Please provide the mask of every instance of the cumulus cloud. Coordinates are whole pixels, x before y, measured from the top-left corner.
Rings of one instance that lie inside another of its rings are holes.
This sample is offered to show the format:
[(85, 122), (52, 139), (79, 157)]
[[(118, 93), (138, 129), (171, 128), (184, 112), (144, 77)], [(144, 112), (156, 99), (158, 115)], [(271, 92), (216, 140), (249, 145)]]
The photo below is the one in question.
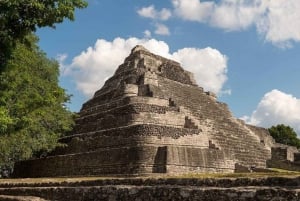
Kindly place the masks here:
[(268, 1), (267, 10), (260, 20), (256, 23), (258, 31), (264, 35), (267, 41), (270, 41), (278, 45), (283, 46), (290, 46), (292, 42), (300, 42), (300, 11), (299, 13), (300, 7), (300, 0), (291, 0), (287, 1), (283, 0), (277, 0), (275, 1)]
[(68, 56), (67, 54), (59, 54), (56, 56), (56, 60), (57, 60), (59, 64), (60, 70), (61, 73), (64, 74), (66, 67), (64, 64), (64, 63)]
[(198, 0), (173, 0), (172, 2), (175, 9), (174, 9), (176, 14), (186, 20), (197, 21), (201, 22), (205, 22), (208, 18), (214, 7), (214, 2), (201, 2)]
[(294, 128), (296, 132), (300, 135), (300, 99), (295, 97), (290, 94), (287, 94), (275, 89), (265, 94), (261, 101), (259, 103), (256, 109), (249, 118), (246, 116), (242, 118), (248, 123), (265, 127), (270, 127), (274, 125), (281, 124), (285, 124), (290, 126)]
[(273, 44), (284, 47), (290, 47), (292, 42), (300, 42), (300, 0), (276, 0), (272, 1), (268, 0), (238, 0), (240, 1), (232, 0), (209, 1), (195, 0), (172, 0), (175, 15), (185, 20), (194, 21), (208, 24), (211, 26), (221, 28), (229, 31), (244, 30), (252, 26), (256, 27), (259, 34), (262, 34), (266, 41), (272, 42)]
[(147, 30), (146, 30), (142, 33), (144, 33), (144, 37), (147, 38), (151, 38), (151, 34), (152, 36), (151, 31)]
[(218, 4), (213, 1), (209, 1), (201, 2), (201, 0), (173, 0), (172, 2), (174, 7), (175, 13), (180, 17), (186, 20), (196, 21), (201, 22), (208, 23), (213, 26), (214, 26), (228, 30), (237, 30), (244, 29), (248, 27), (254, 23), (257, 18), (266, 8), (265, 4), (260, 1), (262, 0), (252, 0), (254, 1), (244, 0), (237, 1), (229, 0), (221, 0)]
[(152, 19), (155, 22), (153, 23), (156, 29), (155, 29), (154, 33), (158, 35), (170, 35), (170, 33), (169, 29), (165, 24), (159, 23), (159, 22), (168, 20), (172, 15), (171, 11), (168, 9), (164, 8), (160, 10), (161, 11), (155, 9), (154, 5), (149, 5), (151, 6), (140, 8), (137, 12), (139, 15), (143, 17)]
[(136, 12), (141, 16), (147, 18), (155, 19), (165, 21), (163, 20), (168, 20), (171, 16), (172, 15), (170, 10), (165, 8), (164, 8), (161, 10), (160, 11), (155, 9), (154, 5), (149, 5), (151, 6), (141, 8)]
[(169, 31), (168, 27), (163, 24), (159, 23), (157, 23), (156, 25), (155, 23), (156, 31), (155, 29), (155, 34), (162, 35), (170, 35), (170, 31)]
[(203, 87), (207, 90), (217, 93), (221, 92), (223, 85), (227, 79), (227, 59), (225, 55), (221, 54), (218, 50), (208, 47), (204, 49), (188, 48), (181, 49), (173, 53), (173, 58), (178, 61), (188, 70), (194, 73), (195, 78), (198, 84)]
[(204, 49), (188, 48), (180, 49), (172, 53), (169, 51), (169, 47), (167, 43), (153, 39), (128, 38), (128, 39), (117, 38), (112, 41), (108, 41), (101, 39), (97, 40), (94, 47), (90, 47), (77, 56), (73, 58), (71, 64), (65, 65), (64, 76), (70, 76), (75, 82), (78, 90), (88, 97), (91, 97), (95, 91), (101, 87), (106, 79), (113, 75), (114, 72), (119, 65), (123, 63), (125, 57), (129, 55), (132, 48), (137, 45), (142, 45), (149, 50), (154, 53), (180, 62), (185, 69), (194, 73), (197, 83), (205, 89), (217, 93), (222, 93), (222, 88), (227, 79), (227, 57), (217, 50), (209, 47)]
[(240, 1), (223, 0), (220, 4), (215, 4), (215, 5), (210, 17), (209, 22), (212, 26), (222, 28), (229, 31), (242, 30), (247, 28), (255, 24), (255, 22), (259, 20), (261, 16), (260, 15), (264, 13), (266, 8), (265, 4), (259, 0), (249, 1), (244, 0)]

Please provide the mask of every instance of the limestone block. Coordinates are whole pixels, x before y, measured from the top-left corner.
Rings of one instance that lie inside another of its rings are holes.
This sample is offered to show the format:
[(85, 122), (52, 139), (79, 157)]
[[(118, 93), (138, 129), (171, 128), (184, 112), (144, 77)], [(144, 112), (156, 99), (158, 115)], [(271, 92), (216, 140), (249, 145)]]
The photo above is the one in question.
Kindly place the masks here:
[(143, 83), (146, 84), (151, 85), (158, 86), (158, 83), (157, 74), (150, 71), (146, 71), (144, 75)]
[(284, 145), (278, 144), (277, 144), (273, 147), (272, 148), (272, 160), (284, 161), (287, 160), (293, 162), (294, 162), (294, 159), (295, 153), (299, 153), (299, 152), (296, 147)]
[(138, 94), (138, 85), (132, 84), (126, 84), (124, 90), (124, 96), (137, 96)]
[(205, 92), (205, 93), (214, 100), (218, 99), (217, 98), (217, 95), (214, 93), (210, 91), (209, 91)]
[(158, 98), (152, 97), (144, 97), (138, 96), (140, 97), (131, 97), (130, 100), (131, 103), (142, 103), (151, 105), (164, 106), (166, 107), (169, 106), (169, 100), (165, 99)]
[(158, 60), (152, 57), (147, 55), (143, 55), (143, 59), (144, 69), (145, 67), (147, 71), (154, 72), (158, 72), (158, 68), (162, 63), (162, 61), (160, 60)]
[(181, 167), (184, 169), (189, 168), (198, 170), (204, 169), (203, 172), (207, 171), (206, 169), (212, 166), (215, 172), (217, 168), (218, 169), (230, 171), (234, 171), (234, 160), (227, 158), (225, 153), (223, 151), (215, 149), (205, 149), (190, 147), (168, 146), (168, 153), (167, 166), (168, 164), (167, 172), (171, 172), (173, 173), (177, 172), (182, 172)]
[[(194, 74), (188, 71), (185, 72), (189, 75), (191, 82), (191, 84), (196, 85), (197, 85), (197, 83), (194, 77)], [(202, 89), (203, 91), (203, 88)]]

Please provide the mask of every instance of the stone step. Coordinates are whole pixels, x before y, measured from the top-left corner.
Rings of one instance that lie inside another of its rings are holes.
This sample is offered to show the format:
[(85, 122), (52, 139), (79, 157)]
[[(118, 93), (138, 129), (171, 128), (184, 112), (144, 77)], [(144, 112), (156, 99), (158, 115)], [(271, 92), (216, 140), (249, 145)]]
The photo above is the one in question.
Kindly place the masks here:
[(8, 195), (0, 195), (0, 200), (3, 201), (48, 201), (44, 199), (43, 199), (39, 197), (31, 196), (24, 196)]

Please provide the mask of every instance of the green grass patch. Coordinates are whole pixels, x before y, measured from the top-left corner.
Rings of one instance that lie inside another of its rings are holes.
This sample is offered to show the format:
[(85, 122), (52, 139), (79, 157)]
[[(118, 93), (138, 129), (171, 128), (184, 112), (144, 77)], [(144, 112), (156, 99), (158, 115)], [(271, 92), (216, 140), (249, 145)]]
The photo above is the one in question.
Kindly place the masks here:
[(156, 179), (167, 178), (165, 179), (171, 178), (190, 179), (188, 178), (198, 179), (217, 178), (215, 179), (228, 178), (253, 178), (276, 177), (287, 177), (291, 178), (296, 177), (300, 177), (300, 172), (290, 171), (280, 169), (276, 169), (272, 168), (272, 172), (263, 172), (241, 173), (192, 173), (172, 175), (166, 174), (160, 174), (144, 176), (134, 177), (72, 177), (66, 178), (68, 177), (48, 178), (39, 178), (5, 179), (0, 179), (0, 184), (4, 184), (7, 183), (11, 184), (18, 183), (55, 183), (70, 182), (68, 183), (87, 181), (103, 180), (110, 179), (119, 179), (138, 178), (147, 179), (152, 178)]
[(174, 176), (170, 176), (170, 177), (179, 178), (197, 178), (201, 179), (210, 178), (253, 178), (272, 177), (296, 177), (300, 176), (300, 172), (290, 171), (280, 169), (276, 169), (272, 168), (274, 169), (269, 169), (273, 171), (274, 172), (263, 172), (235, 173), (190, 173), (179, 175)]

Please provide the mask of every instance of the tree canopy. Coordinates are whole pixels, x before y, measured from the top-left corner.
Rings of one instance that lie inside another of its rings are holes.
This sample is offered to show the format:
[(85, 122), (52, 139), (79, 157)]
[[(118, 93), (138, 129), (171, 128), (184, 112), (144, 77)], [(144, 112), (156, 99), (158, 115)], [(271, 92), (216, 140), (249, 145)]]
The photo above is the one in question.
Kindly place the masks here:
[(277, 125), (272, 127), (268, 129), (271, 135), (275, 140), (278, 144), (279, 143), (287, 145), (294, 146), (298, 148), (300, 148), (300, 140), (298, 137), (297, 139), (297, 134), (294, 130), (294, 129), (289, 126), (283, 124), (279, 124)]
[(32, 35), (26, 39), (31, 42), (31, 48), (21, 43), (17, 43), (7, 64), (7, 68), (0, 75), (0, 168), (6, 166), (11, 167), (14, 161), (26, 159), (42, 151), (50, 151), (59, 145), (57, 141), (64, 133), (71, 129), (73, 122), (73, 114), (66, 108), (65, 103), (69, 100), (70, 96), (66, 95), (65, 90), (58, 86), (59, 66), (56, 61), (48, 59), (44, 53), (37, 47), (37, 38)]
[(38, 27), (43, 27), (47, 26), (51, 27), (55, 27), (55, 23), (60, 23), (66, 18), (70, 20), (74, 20), (74, 12), (76, 8), (83, 8), (87, 6), (87, 2), (83, 0), (16, 0), (1, 0), (0, 3), (0, 63), (2, 68), (7, 58), (11, 53), (12, 49), (11, 48), (15, 46), (16, 41), (23, 42), (27, 35), (31, 33), (31, 32), (35, 32)]
[(87, 0), (0, 0), (0, 177), (2, 168), (11, 168), (15, 161), (26, 159), (34, 155), (38, 155), (43, 151), (47, 152), (59, 145), (57, 141), (59, 137), (71, 129), (73, 122), (73, 113), (66, 108), (65, 104), (70, 98), (62, 88), (58, 86), (59, 66), (57, 62), (48, 58), (37, 46), (37, 37), (33, 34), (37, 28), (46, 26), (55, 28), (55, 23), (60, 23), (65, 19), (74, 20), (74, 13), (76, 8), (83, 8), (87, 6)]

